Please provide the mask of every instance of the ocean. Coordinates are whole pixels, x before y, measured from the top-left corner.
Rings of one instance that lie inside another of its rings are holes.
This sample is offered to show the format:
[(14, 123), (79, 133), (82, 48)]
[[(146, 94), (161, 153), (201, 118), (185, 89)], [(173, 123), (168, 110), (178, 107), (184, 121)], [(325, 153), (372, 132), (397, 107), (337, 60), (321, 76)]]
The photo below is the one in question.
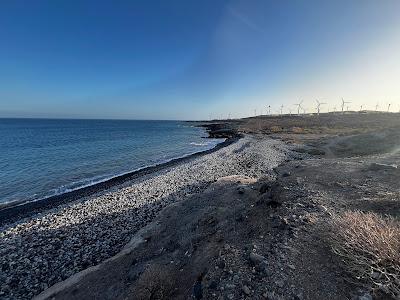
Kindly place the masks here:
[(218, 139), (204, 139), (207, 135), (203, 128), (193, 127), (190, 123), (174, 121), (93, 120), (29, 119), (0, 119), (0, 203), (19, 201), (32, 201), (60, 194), (97, 183), (125, 173), (166, 162), (173, 159), (183, 157), (201, 151), (210, 149), (224, 140)]

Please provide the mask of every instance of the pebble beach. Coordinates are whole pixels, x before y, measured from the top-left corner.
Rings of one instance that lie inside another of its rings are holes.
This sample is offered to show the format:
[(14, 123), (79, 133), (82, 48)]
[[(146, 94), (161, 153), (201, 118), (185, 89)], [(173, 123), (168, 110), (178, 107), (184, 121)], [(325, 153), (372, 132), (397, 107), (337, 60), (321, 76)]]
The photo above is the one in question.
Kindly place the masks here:
[(51, 286), (91, 266), (96, 265), (119, 252), (129, 241), (135, 232), (153, 220), (162, 209), (175, 202), (183, 200), (189, 195), (203, 191), (214, 181), (223, 176), (237, 175), (255, 178), (274, 176), (273, 169), (289, 157), (289, 147), (284, 142), (263, 137), (259, 137), (255, 136), (245, 136), (236, 142), (216, 151), (181, 163), (115, 186), (107, 190), (36, 214), (28, 218), (4, 225), (0, 228), (0, 253), (1, 273), (0, 299), (29, 299)]

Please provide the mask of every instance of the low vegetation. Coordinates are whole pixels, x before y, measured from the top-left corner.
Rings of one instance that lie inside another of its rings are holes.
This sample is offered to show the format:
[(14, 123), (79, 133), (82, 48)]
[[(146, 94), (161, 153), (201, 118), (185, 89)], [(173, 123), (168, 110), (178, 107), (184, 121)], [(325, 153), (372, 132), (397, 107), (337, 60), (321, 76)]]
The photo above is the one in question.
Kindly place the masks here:
[(333, 217), (332, 222), (331, 240), (334, 252), (340, 257), (349, 273), (359, 281), (363, 282), (374, 290), (379, 290), (397, 299), (400, 297), (400, 223), (396, 220), (390, 217), (383, 217), (374, 213), (365, 213), (358, 211), (350, 211)]
[(140, 277), (138, 281), (137, 288), (134, 295), (133, 299), (148, 300), (171, 299), (175, 290), (176, 283), (173, 275), (170, 269), (167, 267), (159, 265), (150, 265), (143, 273)]

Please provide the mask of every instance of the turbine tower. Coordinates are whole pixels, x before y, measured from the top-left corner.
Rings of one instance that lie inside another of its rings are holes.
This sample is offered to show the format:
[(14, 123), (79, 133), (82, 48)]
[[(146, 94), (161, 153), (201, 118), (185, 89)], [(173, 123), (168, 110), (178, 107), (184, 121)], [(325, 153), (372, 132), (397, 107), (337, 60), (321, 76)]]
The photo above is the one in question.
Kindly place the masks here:
[(327, 104), (328, 103), (319, 102), (319, 100), (316, 100), (317, 104), (317, 109), (316, 107), (317, 111), (317, 115), (321, 114), (320, 113), (320, 106), (323, 105)]
[[(345, 104), (349, 104), (352, 102), (344, 101), (343, 97), (342, 99), (342, 103), (341, 108), (342, 114), (344, 114), (344, 108)], [(348, 111), (348, 106), (347, 109)]]
[(375, 107), (375, 111), (377, 111), (379, 107), (379, 103), (377, 103)]
[(284, 114), (283, 113), (283, 107), (285, 106), (281, 105), (280, 108), (280, 115)]
[(302, 100), (298, 103), (293, 105), (297, 106), (297, 114), (300, 115), (300, 109), (303, 109), (301, 105), (303, 102), (303, 100)]

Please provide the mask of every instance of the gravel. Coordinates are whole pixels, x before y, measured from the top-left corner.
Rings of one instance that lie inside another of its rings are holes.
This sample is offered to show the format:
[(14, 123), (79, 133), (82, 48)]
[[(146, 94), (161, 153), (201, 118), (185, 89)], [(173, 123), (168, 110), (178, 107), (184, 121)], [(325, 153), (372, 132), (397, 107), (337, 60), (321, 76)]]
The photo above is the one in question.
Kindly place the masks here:
[(98, 194), (51, 209), (12, 224), (8, 224), (0, 228), (0, 299), (29, 299), (51, 286), (90, 266), (96, 265), (120, 251), (136, 231), (150, 222), (162, 208), (189, 195), (204, 190), (210, 183), (223, 176), (239, 175), (257, 178), (274, 174), (271, 170), (285, 160), (289, 152), (287, 145), (280, 141), (254, 136), (246, 136), (237, 142), (219, 150), (173, 167), (162, 170), (125, 183)]

